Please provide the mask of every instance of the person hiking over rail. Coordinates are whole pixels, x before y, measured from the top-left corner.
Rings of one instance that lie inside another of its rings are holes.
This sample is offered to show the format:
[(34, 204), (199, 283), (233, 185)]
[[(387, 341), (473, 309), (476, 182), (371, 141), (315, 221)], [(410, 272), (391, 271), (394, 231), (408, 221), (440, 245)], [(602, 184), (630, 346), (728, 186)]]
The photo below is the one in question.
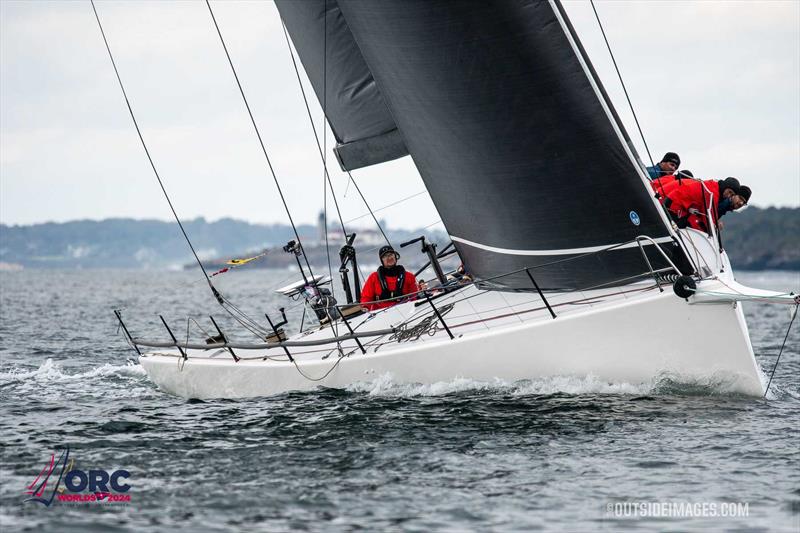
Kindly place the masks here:
[(369, 311), (373, 311), (393, 306), (400, 302), (399, 296), (415, 294), (418, 290), (418, 284), (413, 273), (405, 271), (404, 267), (396, 263), (401, 256), (390, 246), (384, 246), (378, 251), (381, 265), (376, 272), (371, 273), (365, 283), (361, 293), (361, 302)]
[(724, 180), (683, 180), (682, 184), (672, 187), (667, 187), (666, 197), (663, 201), (663, 205), (667, 208), (679, 227), (689, 227), (703, 231), (711, 232), (707, 220), (710, 215), (712, 224), (719, 227), (719, 218), (729, 211), (734, 211), (746, 205), (752, 193), (749, 187), (740, 185), (736, 178), (729, 177)]

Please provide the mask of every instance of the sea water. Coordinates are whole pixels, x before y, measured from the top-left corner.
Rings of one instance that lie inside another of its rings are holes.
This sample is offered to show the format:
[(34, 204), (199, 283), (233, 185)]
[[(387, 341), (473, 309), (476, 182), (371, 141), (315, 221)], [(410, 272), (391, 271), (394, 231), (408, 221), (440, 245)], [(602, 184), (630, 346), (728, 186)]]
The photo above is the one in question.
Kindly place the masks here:
[[(173, 528), (204, 531), (256, 530), (260, 531), (435, 530), (743, 530), (798, 531), (800, 527), (800, 318), (793, 325), (767, 400), (728, 393), (723, 384), (658, 381), (648, 384), (606, 383), (593, 377), (532, 380), (515, 383), (465, 380), (422, 385), (397, 384), (388, 375), (341, 390), (326, 389), (247, 400), (188, 401), (159, 392), (149, 381), (122, 336), (112, 310), (120, 309), (134, 335), (163, 338), (167, 335), (157, 315), (162, 314), (178, 338), (185, 338), (189, 314), (200, 324), (188, 323), (191, 338), (200, 339), (211, 327), (206, 315), (213, 313), (223, 329), (235, 337), (236, 324), (216, 306), (204, 281), (196, 272), (30, 271), (0, 273), (0, 528), (4, 531), (161, 531)], [(294, 329), (302, 319), (302, 304), (275, 295), (271, 289), (294, 281), (295, 273), (242, 269), (214, 278), (219, 289), (256, 319), (284, 305)], [(751, 303), (744, 307), (758, 361), (768, 378), (790, 319), (788, 308)], [(28, 500), (42, 482), (35, 479), (69, 447), (70, 488), (80, 489), (81, 476), (118, 476), (115, 495), (127, 495), (126, 501), (110, 501), (100, 485), (77, 492), (56, 481), (62, 465), (56, 463), (42, 497), (54, 496), (50, 505)], [(739, 273), (738, 280), (753, 287), (798, 290), (800, 273)]]

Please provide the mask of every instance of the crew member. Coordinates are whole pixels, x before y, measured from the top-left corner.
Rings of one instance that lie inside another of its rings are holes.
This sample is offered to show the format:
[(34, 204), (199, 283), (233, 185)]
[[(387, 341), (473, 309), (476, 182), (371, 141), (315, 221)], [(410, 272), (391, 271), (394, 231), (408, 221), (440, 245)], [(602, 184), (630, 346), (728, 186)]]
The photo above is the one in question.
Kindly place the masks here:
[[(748, 204), (752, 191), (748, 186), (743, 185), (738, 188), (738, 193), (730, 195), (719, 204), (718, 209), (720, 219), (728, 211), (736, 211), (744, 207)], [(720, 220), (717, 227), (721, 230), (723, 227), (723, 222)]]
[(647, 171), (651, 180), (653, 179), (657, 179), (663, 176), (672, 174), (677, 170), (680, 165), (680, 159), (677, 153), (671, 152), (667, 152), (659, 163), (651, 167), (647, 167)]
[(742, 187), (736, 178), (729, 177), (724, 180), (685, 180), (679, 185), (670, 186), (663, 203), (667, 208), (679, 227), (690, 227), (703, 231), (710, 232), (707, 220), (710, 215), (713, 224), (717, 225), (720, 217), (729, 211), (737, 210), (746, 204), (752, 192), (748, 187)]
[(399, 302), (399, 296), (406, 295), (414, 295), (418, 289), (417, 282), (413, 273), (406, 271), (401, 265), (396, 264), (400, 256), (391, 246), (384, 246), (378, 251), (381, 265), (376, 272), (371, 273), (365, 283), (361, 293), (361, 302), (368, 310), (373, 311), (393, 306)]
[[(735, 193), (730, 189), (725, 190), (723, 193), (723, 197), (718, 205), (719, 217), (722, 217), (726, 212), (738, 210), (748, 203), (752, 190), (747, 186), (742, 185), (737, 187)], [(728, 178), (722, 183), (732, 180), (738, 182), (735, 178)]]

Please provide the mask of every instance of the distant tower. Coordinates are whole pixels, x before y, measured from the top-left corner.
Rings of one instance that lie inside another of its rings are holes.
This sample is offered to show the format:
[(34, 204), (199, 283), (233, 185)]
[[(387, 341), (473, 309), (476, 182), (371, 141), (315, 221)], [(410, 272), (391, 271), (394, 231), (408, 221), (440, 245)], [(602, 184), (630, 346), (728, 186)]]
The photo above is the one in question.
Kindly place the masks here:
[(327, 232), (325, 222), (325, 215), (323, 211), (320, 211), (318, 218), (318, 242), (325, 242)]

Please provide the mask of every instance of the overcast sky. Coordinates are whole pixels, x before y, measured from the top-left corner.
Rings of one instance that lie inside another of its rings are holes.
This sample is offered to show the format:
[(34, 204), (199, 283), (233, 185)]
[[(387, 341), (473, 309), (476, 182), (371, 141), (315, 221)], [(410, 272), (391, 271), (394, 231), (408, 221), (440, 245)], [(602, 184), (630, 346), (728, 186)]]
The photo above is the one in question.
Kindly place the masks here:
[[(596, 4), (655, 159), (669, 149), (679, 152), (686, 168), (703, 177), (736, 176), (752, 187), (754, 205), (800, 205), (800, 1), (603, 1)], [(171, 219), (169, 212), (132, 125), (88, 1), (0, 1), (0, 222), (12, 224), (120, 217)], [(287, 221), (206, 7), (203, 2), (97, 2), (97, 6), (134, 110), (155, 162), (181, 218), (205, 217), (211, 220), (229, 216), (260, 223)], [(213, 1), (212, 5), (296, 221), (312, 223), (322, 203), (322, 169), (275, 9), (271, 2)], [(424, 189), (410, 157), (353, 172), (367, 198), (376, 209)], [(566, 8), (632, 136), (637, 133), (588, 1), (567, 1)], [(419, 227), (439, 220), (425, 193), (379, 214), (392, 226)], [(346, 221), (366, 213), (363, 205), (331, 156), (331, 173)], [(319, 130), (322, 114), (314, 98), (314, 110)], [(647, 157), (640, 140), (636, 142), (643, 160)]]

